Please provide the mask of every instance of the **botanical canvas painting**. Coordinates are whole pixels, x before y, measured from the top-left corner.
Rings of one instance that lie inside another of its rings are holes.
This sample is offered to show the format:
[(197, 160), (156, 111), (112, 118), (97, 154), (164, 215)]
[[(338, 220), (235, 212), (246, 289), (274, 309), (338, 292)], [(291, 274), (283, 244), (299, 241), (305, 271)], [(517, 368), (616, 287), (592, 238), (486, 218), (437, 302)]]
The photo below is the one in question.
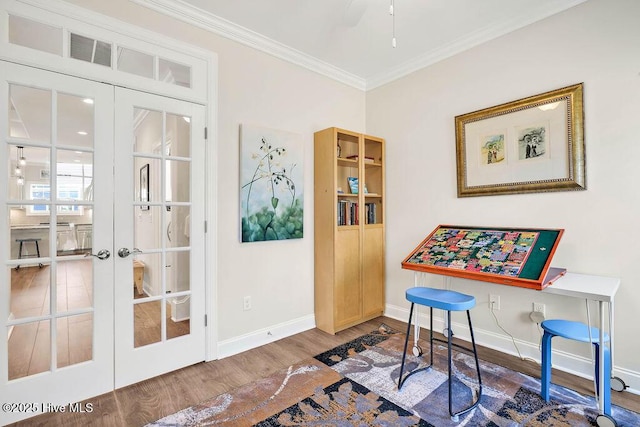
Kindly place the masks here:
[(300, 135), (284, 131), (243, 124), (240, 131), (240, 178), (241, 236), (242, 242), (249, 242), (273, 240), (298, 239), (303, 237), (303, 149)]

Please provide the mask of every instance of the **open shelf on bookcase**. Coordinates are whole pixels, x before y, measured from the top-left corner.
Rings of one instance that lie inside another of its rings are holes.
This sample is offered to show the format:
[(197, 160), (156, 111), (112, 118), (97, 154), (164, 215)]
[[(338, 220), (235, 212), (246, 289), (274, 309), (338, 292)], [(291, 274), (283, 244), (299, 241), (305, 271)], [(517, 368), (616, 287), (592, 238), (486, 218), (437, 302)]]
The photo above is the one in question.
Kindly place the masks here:
[(345, 165), (351, 167), (357, 167), (358, 161), (357, 163), (357, 159), (349, 159), (341, 157), (338, 157), (337, 160), (339, 165)]

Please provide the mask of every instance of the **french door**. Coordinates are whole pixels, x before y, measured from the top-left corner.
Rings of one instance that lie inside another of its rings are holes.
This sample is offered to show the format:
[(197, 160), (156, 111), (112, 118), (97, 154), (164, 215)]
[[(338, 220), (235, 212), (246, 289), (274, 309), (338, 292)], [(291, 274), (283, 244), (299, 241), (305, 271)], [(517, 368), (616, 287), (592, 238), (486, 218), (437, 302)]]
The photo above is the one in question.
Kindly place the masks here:
[[(205, 359), (204, 226), (204, 180), (191, 177), (204, 177), (204, 106), (116, 87), (115, 212), (116, 271), (115, 278), (115, 336), (116, 371), (115, 384), (117, 388), (201, 361)], [(132, 272), (142, 274), (136, 287), (131, 285)]]
[(4, 325), (6, 339), (0, 339), (0, 402), (32, 405), (0, 413), (0, 425), (42, 412), (43, 404), (66, 405), (205, 359), (204, 300), (204, 182), (193, 176), (204, 176), (204, 108), (197, 105), (0, 61), (0, 161), (8, 167), (0, 175), (0, 257), (3, 279), (0, 283), (0, 325)]

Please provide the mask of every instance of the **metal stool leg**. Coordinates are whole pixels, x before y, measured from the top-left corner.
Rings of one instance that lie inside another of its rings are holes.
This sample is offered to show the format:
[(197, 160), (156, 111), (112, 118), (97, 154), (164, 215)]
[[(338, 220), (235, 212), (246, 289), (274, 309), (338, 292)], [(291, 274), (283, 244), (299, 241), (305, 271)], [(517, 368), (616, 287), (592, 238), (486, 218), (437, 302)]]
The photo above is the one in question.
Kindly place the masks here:
[[(453, 412), (452, 403), (452, 380), (451, 382), (452, 374), (452, 339), (453, 335), (450, 326), (448, 333), (448, 348), (449, 370), (449, 411), (452, 421), (457, 422), (459, 421), (459, 416), (464, 414), (472, 410), (477, 407), (482, 396), (482, 383), (479, 362), (471, 320), (470, 311), (467, 309), (467, 317), (469, 326), (473, 352), (476, 365), (476, 369), (478, 380), (478, 395), (474, 402), (466, 408), (456, 413)], [(448, 310), (448, 324), (451, 325), (451, 314)]]
[(411, 329), (411, 323), (414, 307), (414, 303), (412, 303), (410, 309), (410, 313), (409, 317), (408, 324), (403, 353), (400, 372), (398, 382), (398, 389), (400, 389), (404, 381), (402, 379), (407, 350), (410, 331)]
[[(410, 315), (407, 330), (401, 365), (401, 368), (398, 381), (398, 390), (400, 390), (405, 381), (412, 375), (422, 371), (429, 370), (433, 365), (433, 342), (434, 340), (432, 331), (433, 327), (432, 320), (431, 323), (431, 347), (430, 364), (414, 370), (408, 373), (404, 379), (403, 374), (407, 351), (408, 345), (409, 336), (411, 328), (411, 322), (413, 314), (414, 308), (414, 303), (412, 303), (410, 311)], [(433, 317), (433, 308), (431, 308), (431, 320)]]

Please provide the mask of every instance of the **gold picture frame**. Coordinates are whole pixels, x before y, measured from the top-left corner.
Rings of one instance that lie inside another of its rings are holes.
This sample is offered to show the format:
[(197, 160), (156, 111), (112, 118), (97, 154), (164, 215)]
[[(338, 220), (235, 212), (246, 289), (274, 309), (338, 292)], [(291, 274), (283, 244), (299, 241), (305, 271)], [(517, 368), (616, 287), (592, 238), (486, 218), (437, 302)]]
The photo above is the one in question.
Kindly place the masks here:
[(561, 191), (586, 190), (586, 178), (583, 106), (583, 82), (574, 85), (462, 115), (455, 117), (456, 142), (457, 182), (458, 197)]

